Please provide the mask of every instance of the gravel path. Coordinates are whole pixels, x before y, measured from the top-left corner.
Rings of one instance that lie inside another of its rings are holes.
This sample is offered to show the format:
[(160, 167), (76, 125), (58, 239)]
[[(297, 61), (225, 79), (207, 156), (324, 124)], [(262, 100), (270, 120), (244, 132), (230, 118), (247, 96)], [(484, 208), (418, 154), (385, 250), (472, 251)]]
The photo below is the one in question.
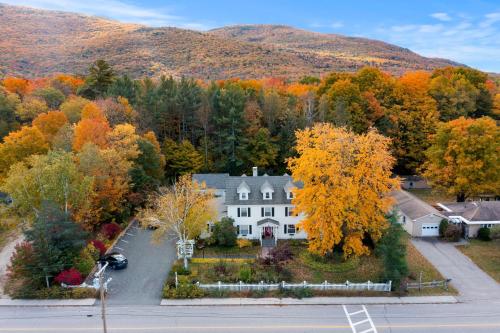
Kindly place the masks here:
[(0, 298), (6, 298), (7, 296), (3, 294), (3, 289), (6, 278), (6, 272), (7, 266), (14, 251), (16, 245), (24, 240), (24, 235), (17, 235), (12, 237), (11, 241), (6, 244), (0, 251)]

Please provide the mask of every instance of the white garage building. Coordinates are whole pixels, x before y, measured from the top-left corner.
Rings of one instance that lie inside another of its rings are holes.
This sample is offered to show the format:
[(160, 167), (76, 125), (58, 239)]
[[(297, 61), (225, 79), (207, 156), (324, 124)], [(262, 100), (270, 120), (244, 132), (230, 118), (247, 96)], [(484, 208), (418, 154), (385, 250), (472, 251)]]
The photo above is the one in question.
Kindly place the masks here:
[(398, 217), (398, 221), (402, 224), (405, 230), (411, 235), (415, 237), (435, 237), (439, 236), (439, 228), (440, 222), (444, 219), (448, 219), (445, 215), (441, 214), (437, 209), (408, 192), (402, 190), (393, 192), (392, 195), (396, 201), (395, 211)]

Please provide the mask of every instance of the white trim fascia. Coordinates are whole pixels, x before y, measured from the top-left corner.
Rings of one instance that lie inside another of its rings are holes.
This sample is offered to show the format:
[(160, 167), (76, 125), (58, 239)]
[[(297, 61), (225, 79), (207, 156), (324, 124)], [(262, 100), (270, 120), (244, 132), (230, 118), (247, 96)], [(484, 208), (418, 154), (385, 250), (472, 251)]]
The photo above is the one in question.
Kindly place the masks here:
[(452, 210), (448, 208), (448, 207), (443, 204), (439, 203), (437, 203), (437, 207), (438, 206), (443, 209), (447, 212), (452, 212)]

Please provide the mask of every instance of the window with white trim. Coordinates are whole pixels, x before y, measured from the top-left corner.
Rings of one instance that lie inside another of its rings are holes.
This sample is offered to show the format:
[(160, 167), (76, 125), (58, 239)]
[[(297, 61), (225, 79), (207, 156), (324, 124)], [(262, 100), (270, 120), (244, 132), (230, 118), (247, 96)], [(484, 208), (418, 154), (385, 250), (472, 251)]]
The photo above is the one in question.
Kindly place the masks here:
[(274, 217), (274, 207), (262, 207), (261, 212), (262, 217)]
[(252, 225), (240, 225), (238, 226), (237, 227), (238, 231), (237, 229), (239, 235), (244, 236), (251, 235), (252, 233)]
[(251, 217), (251, 208), (249, 207), (238, 207), (237, 210), (237, 216), (240, 217)]
[(287, 199), (293, 199), (293, 192), (289, 191), (291, 192), (287, 192)]
[(238, 195), (240, 195), (240, 200), (248, 200), (248, 193), (246, 192), (242, 192)]
[(263, 193), (263, 199), (266, 200), (272, 200), (272, 192), (267, 191)]
[(289, 217), (290, 216), (295, 216), (297, 215), (293, 213), (293, 207), (289, 206), (291, 207), (285, 207), (285, 216)]
[(287, 234), (295, 234), (297, 231), (296, 226), (293, 224), (285, 224), (284, 227), (284, 233)]
[(492, 228), (493, 225), (491, 224), (482, 224), (481, 227), (484, 228)]

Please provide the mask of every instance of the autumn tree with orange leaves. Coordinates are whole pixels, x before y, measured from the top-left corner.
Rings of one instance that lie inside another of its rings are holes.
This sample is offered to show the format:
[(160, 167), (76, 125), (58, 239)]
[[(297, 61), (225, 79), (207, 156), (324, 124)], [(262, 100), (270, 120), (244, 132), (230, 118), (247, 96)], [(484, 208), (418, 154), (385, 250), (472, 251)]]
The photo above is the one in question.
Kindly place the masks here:
[(292, 173), (293, 180), (303, 182), (303, 188), (296, 190), (293, 201), (297, 212), (305, 215), (300, 227), (307, 232), (310, 252), (320, 255), (331, 253), (335, 247), (341, 245), (345, 258), (369, 254), (370, 250), (362, 241), (368, 237), (375, 241), (379, 240), (387, 225), (386, 214), (391, 209), (392, 201), (388, 194), (399, 186), (398, 180), (392, 177), (391, 169), (395, 161), (389, 152), (390, 140), (373, 130), (366, 133), (358, 135), (343, 128), (337, 128), (325, 123), (319, 123), (312, 127), (296, 132), (297, 141), (296, 148), (299, 156), (288, 159), (288, 166)]

